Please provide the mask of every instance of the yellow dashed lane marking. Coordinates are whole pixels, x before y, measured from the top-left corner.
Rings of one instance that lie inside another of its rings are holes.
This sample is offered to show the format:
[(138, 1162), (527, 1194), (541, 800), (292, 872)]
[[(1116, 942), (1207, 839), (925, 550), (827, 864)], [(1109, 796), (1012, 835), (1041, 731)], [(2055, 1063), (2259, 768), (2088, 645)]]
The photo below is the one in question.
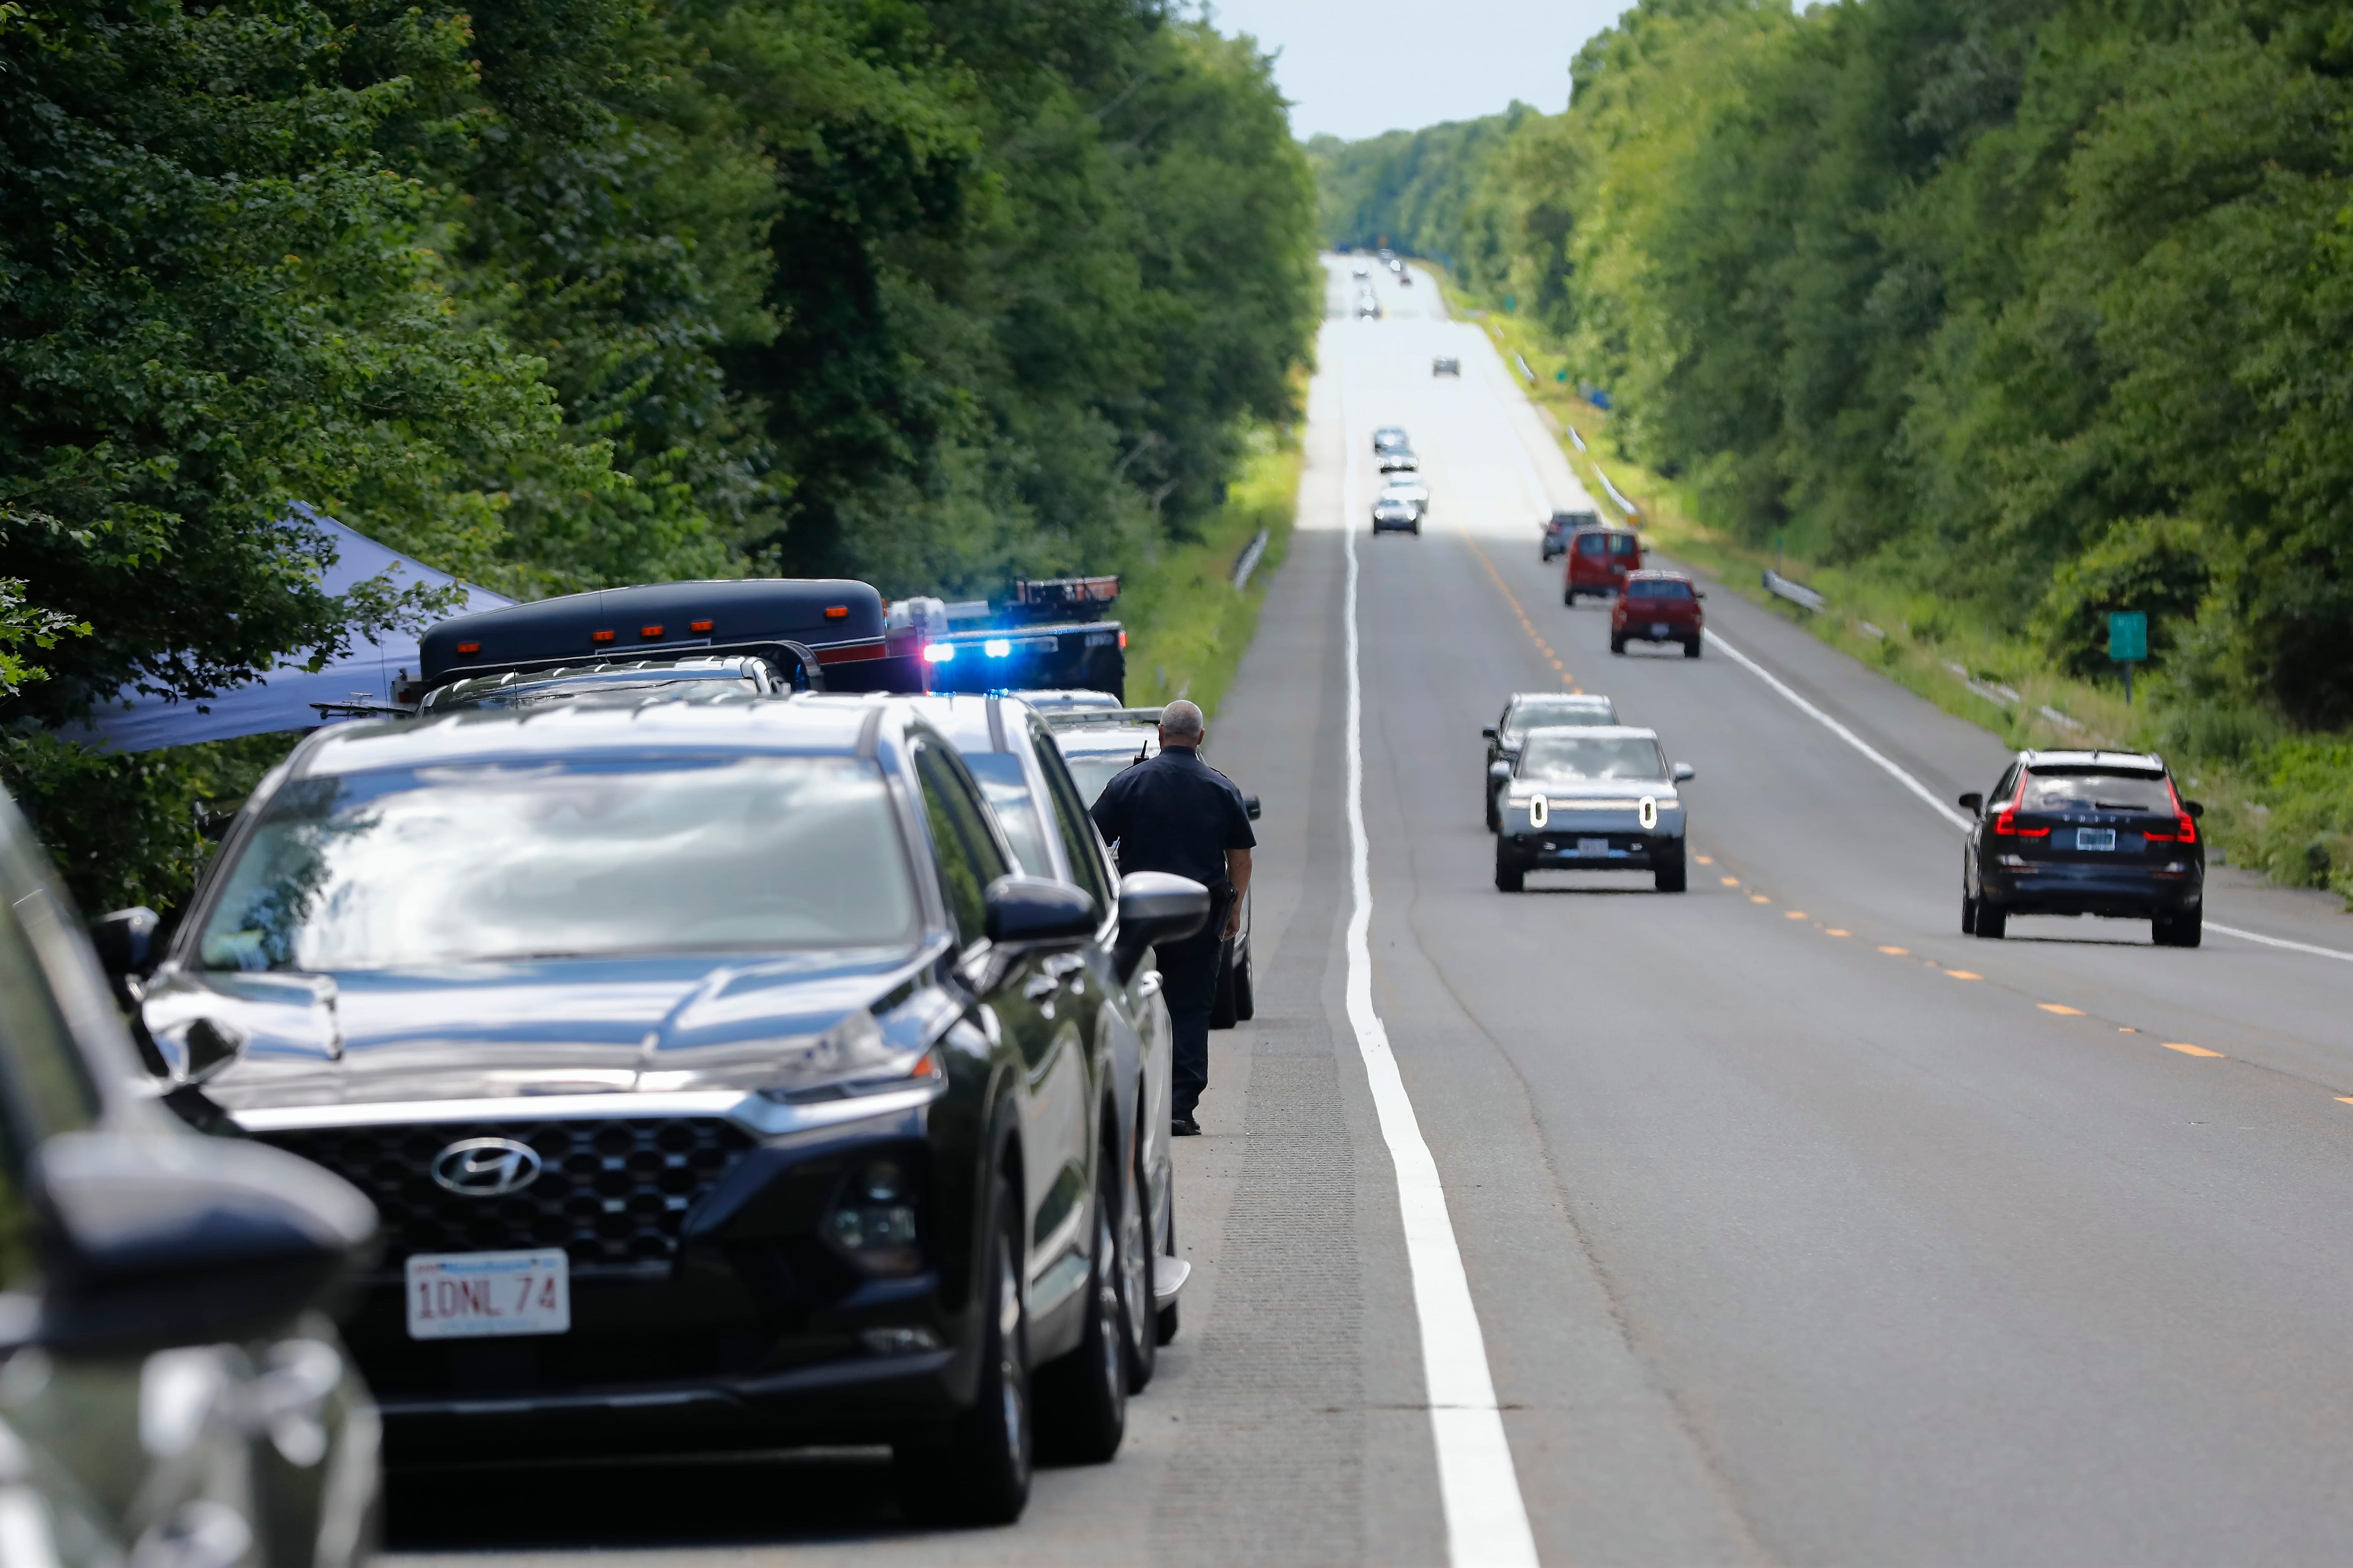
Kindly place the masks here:
[(2055, 1015), (2066, 1016), (2084, 1016), (2082, 1010), (2063, 1005), (2052, 1003), (2040, 1003), (2036, 1005), (2040, 1009)]
[(2224, 1053), (2207, 1049), (2192, 1044), (2175, 1042), (2160, 1042), (2166, 1048), (2196, 1058), (2222, 1058)]
[(1909, 956), (1909, 950), (1897, 946), (1882, 945), (1877, 950), (1882, 952), (1889, 955)]
[(1484, 552), (1467, 531), (1458, 527), (1458, 532), (1493, 580), (1539, 650), (1561, 674), (1562, 682), (1572, 691), (1581, 693), (1582, 689), (1535, 627), (1526, 612)]
[(1832, 937), (1842, 938), (1850, 936), (1851, 932), (1843, 929), (1836, 928), (1826, 928), (1826, 934)]
[(1694, 857), (1697, 863), (1703, 865), (1714, 865), (1713, 858), (1706, 856), (1702, 855)]
[(1725, 876), (1720, 879), (1722, 885), (1728, 887), (1737, 887), (1739, 883), (1738, 879), (1729, 876)]
[(1750, 894), (1752, 903), (1766, 904), (1770, 901), (1767, 896), (1756, 894)]
[(1957, 970), (1946, 970), (1945, 973), (1950, 977), (1957, 980), (1973, 981), (1983, 979), (1981, 974), (1976, 973)]
[(1791, 910), (1785, 912), (1785, 918), (1792, 920), (1804, 920), (1810, 918), (1804, 911)]

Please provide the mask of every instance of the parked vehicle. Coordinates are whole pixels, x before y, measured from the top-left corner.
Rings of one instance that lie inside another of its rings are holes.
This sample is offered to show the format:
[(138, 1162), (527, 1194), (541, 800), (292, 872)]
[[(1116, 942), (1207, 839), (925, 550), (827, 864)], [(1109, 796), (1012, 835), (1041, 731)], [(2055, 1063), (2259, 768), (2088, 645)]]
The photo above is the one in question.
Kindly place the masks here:
[[(375, 1241), (375, 1214), (351, 1185), (276, 1150), (204, 1138), (139, 1089), (142, 1065), (90, 946), (15, 808), (0, 795), (0, 1560), (10, 1568), (353, 1568), (373, 1548), (378, 1507), (377, 1418), (326, 1313)], [(97, 933), (112, 952), (136, 957), (157, 927), (151, 910), (110, 915)]]

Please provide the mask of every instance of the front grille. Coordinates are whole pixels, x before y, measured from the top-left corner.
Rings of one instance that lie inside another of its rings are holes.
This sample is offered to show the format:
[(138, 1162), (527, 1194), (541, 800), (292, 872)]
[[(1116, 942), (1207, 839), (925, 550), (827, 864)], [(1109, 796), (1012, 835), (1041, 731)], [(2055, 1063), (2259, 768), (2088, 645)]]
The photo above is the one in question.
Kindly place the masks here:
[[(383, 1221), (386, 1265), (396, 1268), (410, 1254), (564, 1247), (575, 1270), (666, 1265), (677, 1256), (684, 1215), (752, 1146), (752, 1137), (725, 1119), (699, 1117), (450, 1123), (301, 1130), (269, 1133), (261, 1140), (311, 1160), (350, 1181), (375, 1200)], [(429, 1174), (435, 1158), (455, 1142), (476, 1138), (504, 1138), (529, 1144), (544, 1162), (539, 1177), (520, 1191), (495, 1197), (472, 1197), (445, 1190)]]

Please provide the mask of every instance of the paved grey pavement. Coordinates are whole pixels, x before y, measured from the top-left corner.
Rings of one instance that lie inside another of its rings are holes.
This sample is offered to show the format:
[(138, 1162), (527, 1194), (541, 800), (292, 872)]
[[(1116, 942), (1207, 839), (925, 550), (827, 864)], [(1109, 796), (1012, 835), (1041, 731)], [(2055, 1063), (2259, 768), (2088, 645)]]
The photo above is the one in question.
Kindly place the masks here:
[[(394, 1523), (404, 1550), (508, 1563), (637, 1562), (1349, 1563), (1443, 1563), (1446, 1540), (1397, 1187), (1343, 1003), (1346, 889), (1344, 529), (1366, 526), (1375, 425), (1409, 427), (1437, 498), (1422, 536), (1357, 537), (1373, 994), (1446, 1192), (1531, 1525), (1546, 1563), (2276, 1563), (2340, 1562), (2353, 1535), (2353, 963), (2213, 935), (2195, 952), (2153, 949), (2144, 926), (2021, 919), (1998, 944), (1957, 933), (1957, 832), (1927, 805), (1731, 658), (1608, 654), (1605, 607), (1566, 609), (1535, 547), (1535, 519), (1582, 491), (1478, 329), (1441, 319), (1434, 287), (1382, 285), (1387, 320), (1354, 322), (1336, 271), (1312, 398), (1301, 527), (1211, 742), (1216, 761), (1265, 799), (1257, 910), (1260, 1017), (1216, 1041), (1203, 1138), (1179, 1142), (1181, 1239), (1196, 1268), (1185, 1323), (1113, 1465), (1042, 1472), (1029, 1518), (1008, 1531), (933, 1536), (899, 1529), (870, 1455), (424, 1472), (400, 1480)], [(1480, 733), (1509, 691), (1560, 686), (1607, 692), (1694, 765), (1692, 891), (1658, 896), (1642, 877), (1535, 875), (1520, 897), (1497, 894), (1479, 808)], [(1708, 599), (1714, 629), (1944, 799), (1993, 781), (2002, 747), (1728, 592)], [(2352, 953), (2353, 922), (2327, 902), (2221, 877), (2210, 919)], [(1435, 353), (1462, 357), (1461, 380), (1430, 375)]]

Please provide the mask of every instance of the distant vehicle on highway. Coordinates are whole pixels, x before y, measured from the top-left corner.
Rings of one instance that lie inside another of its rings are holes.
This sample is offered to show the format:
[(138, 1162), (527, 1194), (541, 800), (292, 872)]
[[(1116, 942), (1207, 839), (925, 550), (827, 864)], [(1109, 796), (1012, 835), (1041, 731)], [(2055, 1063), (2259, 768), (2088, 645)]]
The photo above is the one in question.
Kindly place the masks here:
[(1369, 268), (1361, 261), (1353, 265), (1351, 268), (1351, 277), (1356, 279), (1368, 279), (1370, 275)]
[(1445, 375), (1461, 376), (1461, 365), (1459, 358), (1452, 356), (1435, 356), (1432, 361), (1432, 377)]
[(1134, 1253), (1134, 1108), (1114, 1100), (1115, 1056), (1138, 1050), (1132, 986), (1150, 943), (1197, 930), (1209, 904), (1199, 884), (1140, 872), (1118, 881), (1114, 902), (1058, 879), (1027, 876), (956, 748), (907, 700), (814, 694), (331, 725), (303, 741), (243, 811), (145, 994), (142, 1010), (169, 1084), (247, 1135), (341, 1173), (383, 1207), (386, 1247), (346, 1331), (397, 1452), (426, 1457), (851, 1440), (892, 1445), (903, 1508), (917, 1518), (1006, 1522), (1025, 1506), (1036, 1430), (1079, 1459), (1109, 1459), (1123, 1436), (1131, 1339), (1155, 1315), (1151, 1265)]
[(1419, 473), (1419, 458), (1409, 449), (1393, 448), (1382, 453), (1378, 460), (1379, 470), (1385, 475), (1398, 473)]
[(1704, 616), (1699, 602), (1706, 596), (1686, 574), (1675, 572), (1645, 570), (1628, 573), (1611, 612), (1609, 644), (1613, 655), (1624, 655), (1629, 641), (1673, 642), (1680, 643), (1687, 658), (1702, 658)]
[(1411, 501), (1385, 492), (1374, 504), (1371, 514), (1371, 528), (1375, 535), (1386, 531), (1406, 531), (1418, 535), (1420, 528), (1421, 509)]
[(1393, 274), (1402, 276), (1406, 270), (1405, 265), (1402, 260), (1392, 256), (1386, 258), (1388, 267)]
[(1629, 573), (1641, 569), (1643, 552), (1640, 535), (1632, 531), (1603, 527), (1577, 529), (1570, 533), (1562, 603), (1573, 608), (1579, 595), (1608, 597), (1621, 588)]
[(1569, 538), (1577, 529), (1601, 527), (1601, 521), (1598, 513), (1590, 510), (1555, 510), (1543, 526), (1540, 560), (1546, 563), (1567, 551)]
[(1407, 431), (1401, 427), (1385, 426), (1376, 430), (1372, 437), (1372, 449), (1377, 455), (1394, 450), (1409, 449), (1410, 445)]
[(2196, 948), (2201, 942), (2205, 847), (2198, 826), (2203, 805), (2183, 799), (2163, 759), (2154, 754), (2091, 751), (2021, 751), (1988, 795), (1964, 794), (1958, 803), (1977, 816), (1964, 844), (1962, 930), (1984, 939), (2001, 939), (2012, 914), (2089, 915), (2150, 921), (2156, 945)]
[[(1157, 723), (1161, 709), (1146, 708), (1107, 713), (1082, 710), (1049, 715), (1048, 722), (1089, 808), (1114, 775), (1158, 752)], [(1238, 932), (1221, 950), (1220, 969), (1211, 1009), (1210, 1028), (1224, 1029), (1254, 1017), (1254, 969), (1251, 942), (1253, 895), (1245, 891)], [(1259, 819), (1261, 805), (1257, 795), (1244, 795), (1245, 809), (1251, 820)]]
[(1510, 696), (1495, 724), (1482, 729), (1486, 745), (1482, 772), (1485, 825), (1491, 832), (1500, 829), (1499, 786), (1493, 770), (1497, 763), (1515, 761), (1523, 738), (1532, 730), (1570, 727), (1616, 726), (1620, 721), (1611, 699), (1605, 695), (1553, 691), (1518, 692)]
[(1395, 499), (1408, 503), (1415, 509), (1417, 516), (1426, 516), (1431, 493), (1417, 473), (1400, 473), (1388, 478), (1380, 494), (1382, 500)]
[(1356, 316), (1361, 320), (1378, 320), (1382, 318), (1382, 309), (1377, 298), (1368, 294), (1358, 298), (1356, 308)]
[(1522, 892), (1526, 874), (1534, 870), (1650, 870), (1657, 891), (1681, 893), (1686, 887), (1685, 812), (1676, 786), (1696, 776), (1688, 763), (1668, 764), (1654, 731), (1626, 727), (1538, 728), (1527, 731), (1514, 762), (1493, 763), (1491, 774), (1502, 788), (1501, 824), (1495, 843), (1494, 882), (1501, 892)]
[(1413, 280), (1412, 274), (1400, 264), (1396, 269), (1396, 273), (1398, 283), (1401, 287), (1411, 287)]

